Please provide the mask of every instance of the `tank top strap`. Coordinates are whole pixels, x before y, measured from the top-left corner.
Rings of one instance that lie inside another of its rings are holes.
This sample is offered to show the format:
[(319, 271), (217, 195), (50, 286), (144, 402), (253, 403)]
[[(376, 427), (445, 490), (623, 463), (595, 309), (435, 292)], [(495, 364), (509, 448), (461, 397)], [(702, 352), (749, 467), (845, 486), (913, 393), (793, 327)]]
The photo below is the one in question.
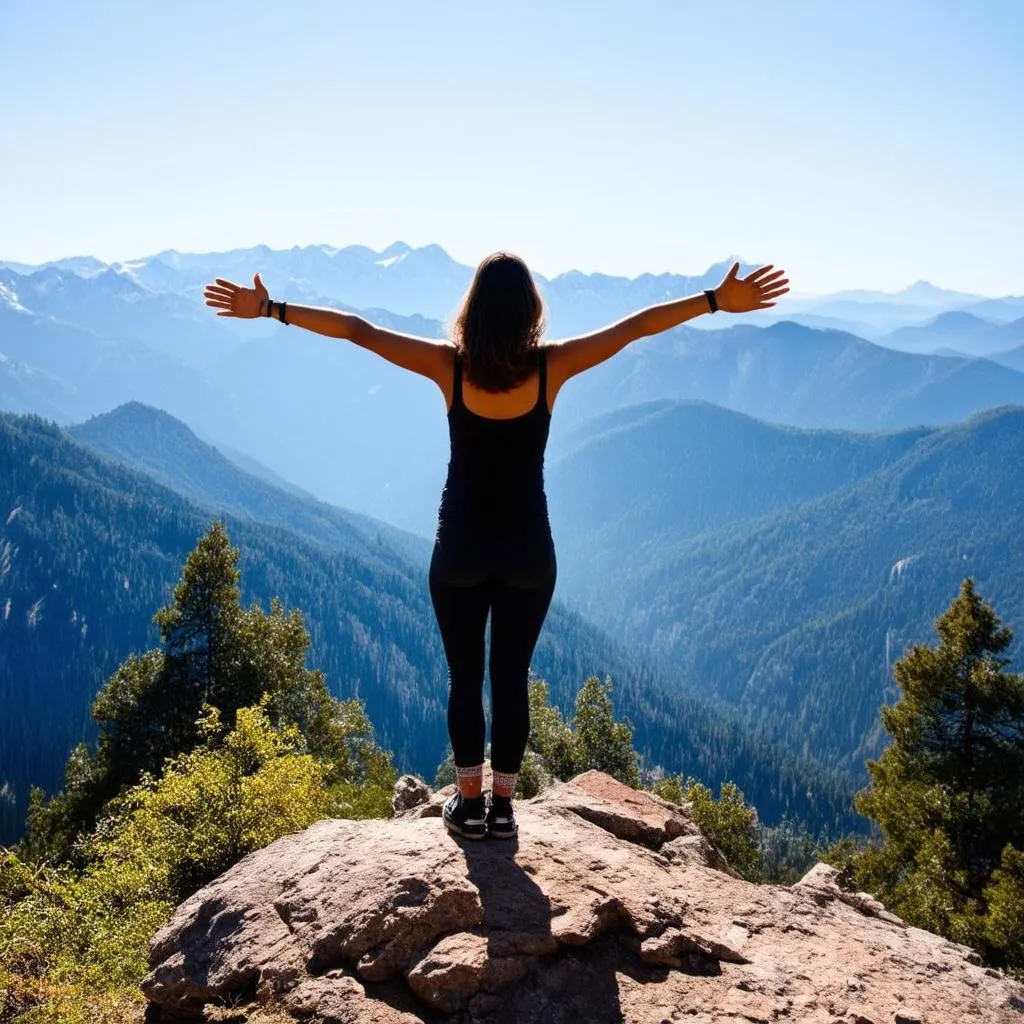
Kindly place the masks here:
[(538, 404), (548, 413), (546, 391), (547, 393), (547, 355), (546, 346), (539, 346), (539, 387)]
[(452, 409), (463, 404), (462, 393), (462, 363), (460, 353), (456, 350), (454, 358), (454, 373), (453, 398)]

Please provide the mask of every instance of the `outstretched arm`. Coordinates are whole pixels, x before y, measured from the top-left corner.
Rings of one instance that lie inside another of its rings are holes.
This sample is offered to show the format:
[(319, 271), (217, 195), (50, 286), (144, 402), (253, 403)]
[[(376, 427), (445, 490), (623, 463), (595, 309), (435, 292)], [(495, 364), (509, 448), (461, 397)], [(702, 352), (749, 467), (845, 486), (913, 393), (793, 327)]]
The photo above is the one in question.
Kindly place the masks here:
[[(287, 323), (331, 338), (345, 339), (372, 351), (396, 365), (431, 378), (439, 384), (450, 367), (445, 357), (450, 346), (448, 342), (386, 330), (357, 315), (333, 309), (287, 303)], [(244, 288), (220, 277), (205, 287), (204, 294), (207, 305), (219, 309), (218, 316), (249, 318), (268, 315), (269, 294), (257, 272), (253, 288)], [(274, 303), (275, 312), (281, 303)]]
[[(609, 326), (589, 334), (552, 343), (548, 347), (549, 371), (559, 386), (566, 380), (606, 360), (630, 343), (640, 338), (666, 331), (711, 310), (707, 297), (703, 293), (648, 307)], [(737, 313), (767, 308), (788, 291), (788, 282), (782, 269), (771, 273), (772, 265), (761, 267), (742, 279), (738, 277), (739, 265), (737, 261), (714, 292), (718, 307), (721, 311)]]

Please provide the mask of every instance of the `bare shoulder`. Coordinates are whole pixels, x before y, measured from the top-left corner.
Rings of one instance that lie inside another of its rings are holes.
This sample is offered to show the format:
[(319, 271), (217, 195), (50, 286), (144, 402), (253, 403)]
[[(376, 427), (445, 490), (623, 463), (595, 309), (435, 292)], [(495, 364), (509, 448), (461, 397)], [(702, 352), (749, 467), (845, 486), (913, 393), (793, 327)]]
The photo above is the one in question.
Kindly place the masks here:
[(540, 346), (546, 365), (546, 390), (547, 404), (549, 411), (553, 411), (555, 400), (562, 386), (571, 375), (566, 358), (565, 342), (561, 340), (544, 340)]
[(435, 382), (441, 390), (444, 397), (446, 410), (450, 408), (454, 399), (454, 377), (456, 349), (452, 342), (440, 339), (437, 343), (437, 350), (434, 355), (433, 360), (435, 372), (432, 376)]
[(577, 371), (575, 365), (578, 361), (578, 351), (581, 346), (582, 338), (571, 337), (559, 339), (547, 339), (540, 345), (545, 354), (549, 382), (557, 382), (559, 387)]
[(637, 332), (633, 330), (631, 320), (627, 319), (589, 333), (564, 339), (547, 342), (549, 373), (549, 393), (555, 393), (569, 379), (603, 362), (619, 351), (637, 337)]

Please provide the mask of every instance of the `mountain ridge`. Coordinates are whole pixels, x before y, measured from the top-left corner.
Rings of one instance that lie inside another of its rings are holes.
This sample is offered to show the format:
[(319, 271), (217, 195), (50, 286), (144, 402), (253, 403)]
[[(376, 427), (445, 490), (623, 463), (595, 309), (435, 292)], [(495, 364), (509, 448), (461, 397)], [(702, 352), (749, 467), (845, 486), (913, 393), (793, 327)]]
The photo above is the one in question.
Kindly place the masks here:
[[(24, 814), (30, 784), (56, 789), (60, 770), (74, 744), (92, 737), (87, 708), (101, 683), (130, 652), (151, 648), (157, 640), (151, 616), (165, 602), (186, 556), (209, 524), (209, 514), (149, 477), (101, 455), (40, 418), (0, 415), (0, 550), (5, 553), (0, 583), (0, 706), (14, 711), (0, 717), (0, 785), (13, 787), (14, 802), (0, 803), (0, 832), (16, 835)], [(446, 749), (444, 657), (429, 601), (425, 570), (399, 560), (384, 566), (304, 540), (286, 528), (228, 516), (226, 520), (233, 544), (241, 551), (243, 601), (267, 607), (272, 596), (301, 611), (311, 638), (311, 666), (322, 669), (334, 696), (363, 698), (381, 744), (394, 751), (399, 765), (431, 775)], [(634, 743), (652, 763), (690, 772), (715, 783), (733, 777), (770, 822), (798, 808), (813, 827), (858, 827), (849, 803), (853, 780), (792, 757), (745, 726), (726, 708), (674, 692), (641, 660), (556, 600), (551, 609), (535, 653), (533, 668), (549, 682), (552, 702), (568, 712), (585, 677), (611, 674), (617, 709), (635, 723)]]
[[(648, 646), (683, 684), (712, 692), (797, 750), (850, 766), (879, 751), (878, 707), (894, 695), (891, 666), (911, 642), (933, 642), (930, 626), (969, 574), (1019, 637), (1024, 636), (1024, 552), (1019, 527), (1019, 508), (1024, 506), (1024, 408), (1010, 407), (984, 412), (959, 425), (891, 436), (890, 443), (905, 442), (906, 451), (829, 491), (743, 519), (713, 523), (710, 514), (692, 530), (668, 529), (679, 517), (668, 518), (651, 545), (626, 544), (617, 528), (630, 535), (628, 515), (613, 503), (599, 499), (575, 543), (588, 552), (585, 566), (567, 550), (562, 560), (567, 591), (573, 599), (586, 595), (582, 610), (622, 640)], [(610, 564), (619, 567), (616, 588), (581, 587), (574, 573), (597, 573)], [(728, 484), (734, 444), (720, 454), (722, 480)], [(756, 474), (735, 474), (735, 490), (756, 484)], [(621, 477), (607, 464), (605, 487), (614, 492)], [(659, 499), (669, 510), (680, 503), (669, 489)], [(639, 420), (632, 430), (650, 432), (659, 420)], [(635, 454), (618, 460), (626, 473), (634, 472)], [(675, 454), (670, 434), (665, 451)]]

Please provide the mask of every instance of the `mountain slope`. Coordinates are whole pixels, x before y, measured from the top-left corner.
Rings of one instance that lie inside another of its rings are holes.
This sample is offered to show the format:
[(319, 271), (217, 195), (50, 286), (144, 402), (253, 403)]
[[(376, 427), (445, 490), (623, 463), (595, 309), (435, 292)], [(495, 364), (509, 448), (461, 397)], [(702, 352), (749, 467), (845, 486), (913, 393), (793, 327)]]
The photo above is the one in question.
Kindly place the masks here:
[(992, 361), (996, 362), (1015, 370), (1024, 373), (1024, 345), (1021, 345), (1008, 351), (997, 353), (991, 356)]
[(185, 425), (168, 414), (138, 403), (132, 403), (68, 429), (73, 437), (125, 465), (145, 473), (191, 501), (214, 512), (250, 518), (269, 525), (286, 527), (305, 539), (319, 543), (332, 550), (359, 556), (368, 562), (394, 566), (397, 552), (404, 567), (410, 560), (425, 567), (429, 561), (431, 546), (427, 540), (397, 529), (384, 522), (348, 512), (308, 497), (304, 498), (282, 490), (239, 468), (212, 446), (203, 443)]
[(774, 422), (793, 425), (869, 430), (954, 422), (985, 408), (1024, 402), (1024, 375), (982, 360), (915, 355), (893, 351), (841, 332), (813, 330), (787, 321), (762, 329), (742, 325), (713, 332), (699, 332), (683, 328), (633, 344), (613, 359), (572, 380), (566, 388), (564, 421), (586, 410), (592, 415), (612, 408), (663, 398), (698, 398)]
[(943, 349), (954, 350), (968, 356), (983, 357), (1007, 350), (1024, 343), (1024, 317), (1006, 324), (987, 321), (971, 313), (960, 311), (942, 313), (927, 323), (905, 327), (875, 339), (877, 344), (908, 352), (933, 353)]
[[(70, 422), (108, 409), (125, 401), (142, 400), (161, 407), (174, 405), (179, 396), (189, 396), (204, 390), (204, 385), (178, 358), (161, 353), (134, 338), (102, 338), (83, 328), (27, 310), (0, 303), (0, 352), (22, 368), (22, 372), (32, 374), (32, 392), (39, 397), (28, 412), (53, 414), (59, 422)], [(5, 405), (5, 411), (22, 411), (13, 408)]]
[(583, 610), (600, 607), (604, 597), (603, 581), (643, 570), (685, 539), (758, 518), (820, 496), (863, 478), (902, 457), (928, 430), (920, 427), (890, 434), (813, 431), (772, 425), (726, 409), (700, 402), (662, 402), (633, 406), (595, 419), (573, 434), (575, 449), (552, 465), (548, 473), (549, 500), (566, 590)]
[[(37, 418), (0, 415), (0, 723), (0, 790), (14, 791), (14, 800), (0, 804), (0, 841), (10, 840), (22, 822), (30, 783), (53, 791), (72, 745), (93, 735), (87, 708), (103, 680), (130, 652), (144, 650), (157, 640), (151, 616), (164, 603), (186, 557), (208, 525), (210, 515), (148, 477), (114, 464)], [(431, 775), (446, 747), (444, 659), (422, 570), (395, 558), (392, 567), (307, 542), (286, 529), (227, 516), (232, 542), (240, 549), (244, 601), (268, 605), (273, 596), (302, 611), (311, 639), (311, 665), (323, 669), (335, 695), (363, 697), (382, 744), (394, 751), (400, 767)], [(769, 822), (784, 813), (800, 813), (817, 826), (855, 826), (849, 803), (851, 783), (812, 764), (798, 762), (704, 700), (674, 694), (633, 655), (556, 602), (542, 632), (532, 665), (550, 682), (553, 700), (567, 710), (581, 682), (591, 673), (613, 677), (617, 712), (633, 719), (637, 746), (652, 762), (717, 781), (734, 777)]]
[[(607, 518), (578, 539), (581, 552), (594, 536), (592, 556), (611, 564), (617, 553), (624, 565), (613, 586), (587, 591), (586, 613), (631, 643), (645, 645), (691, 687), (718, 695), (798, 750), (850, 766), (878, 749), (878, 705), (893, 696), (890, 665), (911, 642), (932, 641), (930, 625), (954, 596), (964, 575), (974, 575), (980, 591), (1018, 634), (1024, 626), (1024, 552), (1019, 513), (1024, 506), (1024, 409), (1006, 408), (979, 415), (961, 425), (924, 432), (897, 459), (899, 445), (915, 439), (913, 434), (892, 435), (888, 457), (874, 470), (826, 494), (751, 519), (693, 530), (683, 515), (675, 534), (665, 530), (656, 547), (639, 545), (600, 548), (602, 539), (615, 539), (618, 510), (611, 505)], [(738, 461), (732, 445), (716, 449), (725, 481)], [(734, 487), (765, 487), (756, 476), (736, 470)], [(688, 498), (667, 490), (658, 499), (680, 506)]]

